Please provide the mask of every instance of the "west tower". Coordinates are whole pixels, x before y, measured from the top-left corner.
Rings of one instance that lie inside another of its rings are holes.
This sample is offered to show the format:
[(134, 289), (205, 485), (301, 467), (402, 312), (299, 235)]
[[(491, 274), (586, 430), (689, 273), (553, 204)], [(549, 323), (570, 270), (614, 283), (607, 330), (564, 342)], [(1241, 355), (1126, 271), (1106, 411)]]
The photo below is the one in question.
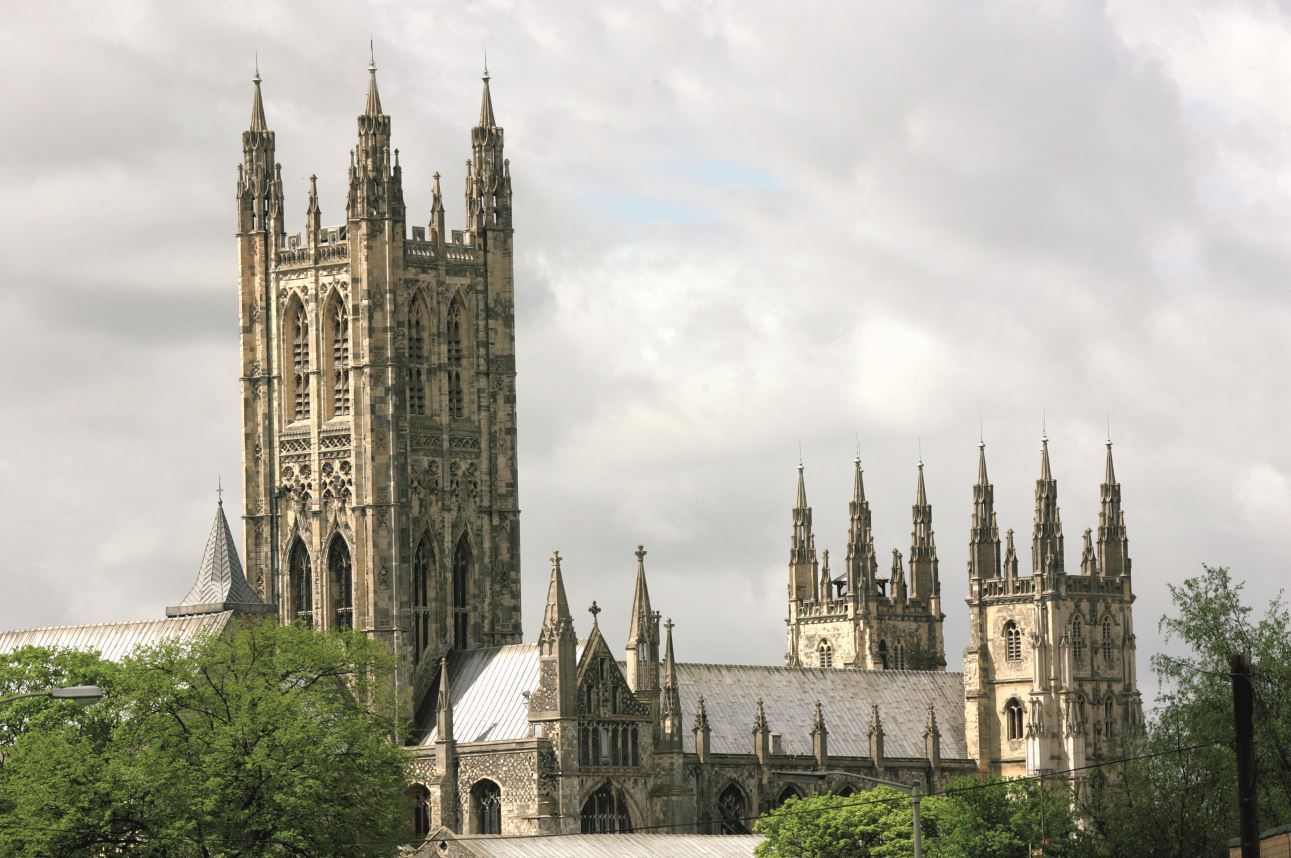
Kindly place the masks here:
[(449, 650), (520, 642), (520, 597), (512, 199), (503, 129), (496, 124), (487, 70), (465, 178), (465, 228), (447, 233), (439, 173), (427, 178), (433, 197), (428, 225), (408, 227), (398, 149), (391, 149), (391, 119), (383, 110), (373, 63), (346, 179), (348, 191), (345, 223), (324, 227), (314, 177), (310, 179), (303, 233), (285, 233), (283, 186), (257, 74), (237, 185), (242, 387), (244, 416), (244, 520), (248, 581), (262, 597), (277, 604), (282, 621), (302, 621), (323, 629), (352, 627), (384, 641), (399, 656), (399, 689), (414, 711), (432, 709), (426, 694), (437, 674), (438, 657)]

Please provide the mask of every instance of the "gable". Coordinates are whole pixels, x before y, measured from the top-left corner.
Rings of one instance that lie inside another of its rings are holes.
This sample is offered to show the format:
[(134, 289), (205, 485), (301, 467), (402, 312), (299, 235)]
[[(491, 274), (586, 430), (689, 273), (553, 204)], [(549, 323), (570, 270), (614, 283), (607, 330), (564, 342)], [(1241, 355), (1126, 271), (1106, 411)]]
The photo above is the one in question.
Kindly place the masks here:
[(636, 699), (617, 660), (611, 653), (598, 628), (594, 627), (580, 658), (576, 672), (577, 682), (577, 710), (580, 717), (628, 716), (638, 718), (649, 718), (649, 709)]

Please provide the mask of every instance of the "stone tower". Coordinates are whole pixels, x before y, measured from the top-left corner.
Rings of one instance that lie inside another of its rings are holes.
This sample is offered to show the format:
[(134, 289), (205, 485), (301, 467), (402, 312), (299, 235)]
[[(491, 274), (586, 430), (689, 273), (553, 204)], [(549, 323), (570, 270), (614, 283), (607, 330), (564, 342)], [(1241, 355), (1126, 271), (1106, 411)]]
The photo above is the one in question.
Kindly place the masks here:
[(481, 107), (466, 168), (466, 228), (447, 233), (438, 172), (430, 183), (433, 201), (428, 225), (407, 227), (399, 149), (391, 149), (391, 118), (383, 112), (373, 63), (348, 170), (346, 220), (339, 226), (323, 227), (315, 181), (311, 176), (304, 233), (285, 233), (283, 183), (256, 73), (250, 127), (244, 134), (237, 189), (244, 449), (245, 541), (249, 582), (260, 596), (277, 604), (280, 618), (328, 629), (351, 627), (383, 640), (398, 655), (400, 692), (413, 710), (432, 711), (427, 693), (445, 651), (520, 641), (520, 590), (515, 377), (512, 199), (510, 177), (485, 71)]
[(1063, 536), (1057, 498), (1057, 481), (1052, 477), (1047, 438), (1042, 440), (1041, 475), (1037, 481), (1031, 575), (1020, 576), (1012, 529), (1008, 531), (1002, 556), (983, 444), (979, 446), (979, 476), (975, 486), (968, 569), (969, 577), (970, 640), (964, 654), (965, 724), (969, 754), (979, 760), (981, 771), (1008, 776), (1074, 769), (1123, 755), (1126, 739), (1143, 729), (1142, 703), (1137, 688), (1130, 565), (1120, 486), (1115, 477), (1111, 444), (1108, 440), (1097, 544), (1090, 529), (1085, 531), (1080, 569), (1070, 575), (1064, 568)]
[(823, 566), (818, 568), (812, 531), (812, 510), (807, 506), (803, 468), (799, 464), (797, 501), (793, 513), (793, 535), (791, 540), (788, 633), (786, 664), (791, 666), (878, 669), (942, 670), (945, 666), (939, 574), (931, 507), (927, 500), (922, 461), (918, 465), (908, 577), (899, 551), (894, 550), (890, 577), (879, 576), (868, 500), (865, 493), (860, 457), (854, 460), (854, 492), (849, 507), (849, 531), (845, 573), (832, 576), (828, 551), (823, 552)]

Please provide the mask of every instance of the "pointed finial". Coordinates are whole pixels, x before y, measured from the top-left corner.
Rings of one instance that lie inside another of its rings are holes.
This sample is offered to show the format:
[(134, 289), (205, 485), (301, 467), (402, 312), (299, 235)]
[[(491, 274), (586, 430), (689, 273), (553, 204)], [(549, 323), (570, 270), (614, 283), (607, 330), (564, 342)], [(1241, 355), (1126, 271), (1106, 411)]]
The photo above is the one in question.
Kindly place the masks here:
[(254, 55), (254, 73), (253, 82), (258, 84), (261, 80), (258, 62), (258, 49)]
[(921, 436), (917, 436), (917, 450), (918, 466), (921, 471), (923, 467), (922, 453), (921, 450)]
[(603, 610), (594, 599), (587, 611), (592, 614), (594, 626), (598, 626), (598, 615)]
[(487, 47), (484, 50), (484, 57), (483, 74), (482, 79), (486, 81), (490, 80), (490, 74), (488, 69), (487, 60)]
[(217, 504), (222, 507), (222, 477), (217, 474)]
[(371, 37), (369, 41), (370, 53), (370, 58), (369, 71), (375, 71), (376, 69), (374, 55), (374, 42)]
[(1047, 444), (1048, 439), (1047, 436), (1047, 410), (1042, 409), (1042, 441)]
[(643, 545), (639, 544), (635, 553), (635, 555), (640, 566), (644, 564), (644, 559), (648, 552), (645, 550)]
[(979, 411), (979, 446), (984, 448), (984, 419), (982, 413)]
[(798, 459), (798, 465), (800, 471), (803, 467), (803, 448), (802, 443), (800, 437), (798, 440), (798, 450), (799, 454)]
[(664, 625), (667, 632), (670, 635), (675, 625), (670, 617), (665, 621)]
[(855, 456), (854, 461), (859, 466), (861, 461), (860, 450), (859, 431), (855, 435)]

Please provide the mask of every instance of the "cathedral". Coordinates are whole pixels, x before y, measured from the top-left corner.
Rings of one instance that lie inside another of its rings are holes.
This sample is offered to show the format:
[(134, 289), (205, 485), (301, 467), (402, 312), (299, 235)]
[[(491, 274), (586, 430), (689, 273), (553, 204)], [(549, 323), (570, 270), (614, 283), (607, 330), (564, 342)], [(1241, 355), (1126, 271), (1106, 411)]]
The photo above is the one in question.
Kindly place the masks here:
[(787, 569), (787, 648), (783, 666), (726, 665), (684, 661), (673, 645), (672, 624), (650, 600), (645, 547), (637, 546), (629, 635), (621, 645), (603, 638), (596, 606), (577, 624), (564, 590), (565, 562), (553, 552), (541, 626), (527, 643), (521, 629), (512, 182), (486, 70), (466, 167), (463, 228), (448, 230), (438, 172), (427, 224), (409, 224), (399, 157), (372, 66), (346, 175), (348, 195), (343, 224), (325, 226), (312, 176), (302, 232), (288, 233), (281, 171), (257, 73), (236, 187), (244, 475), (243, 565), (220, 506), (190, 595), (155, 622), (0, 633), (0, 652), (31, 643), (80, 642), (119, 656), (141, 641), (220, 632), (242, 618), (269, 614), (321, 630), (356, 629), (384, 642), (397, 657), (396, 688), (416, 763), (409, 790), (411, 825), (419, 835), (601, 833), (654, 829), (693, 834), (745, 834), (756, 816), (793, 796), (860, 791), (879, 780), (933, 789), (962, 774), (1068, 773), (1119, 754), (1143, 722), (1136, 682), (1130, 564), (1121, 495), (1108, 445), (1097, 532), (1085, 530), (1080, 567), (1068, 573), (1047, 440), (1042, 442), (1030, 571), (1020, 571), (1011, 529), (1001, 544), (983, 446), (972, 496), (968, 575), (970, 630), (962, 674), (946, 671), (940, 570), (922, 462), (917, 469), (909, 553), (893, 550), (886, 572), (881, 571), (858, 457), (842, 571), (817, 553), (803, 467), (799, 464)]

